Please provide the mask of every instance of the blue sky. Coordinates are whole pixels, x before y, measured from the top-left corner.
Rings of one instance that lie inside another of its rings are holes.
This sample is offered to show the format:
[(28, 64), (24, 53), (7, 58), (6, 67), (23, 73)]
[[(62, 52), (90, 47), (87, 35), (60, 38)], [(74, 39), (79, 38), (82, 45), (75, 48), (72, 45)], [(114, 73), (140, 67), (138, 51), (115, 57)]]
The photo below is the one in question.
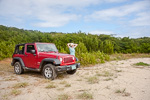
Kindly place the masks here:
[(0, 0), (0, 25), (2, 25), (32, 30), (38, 30), (44, 32), (69, 32), (67, 33), (77, 32), (80, 30), (83, 32), (87, 33), (96, 34), (115, 34), (115, 36), (119, 37), (123, 37), (128, 36), (132, 38), (144, 37), (145, 36), (150, 37), (150, 0)]

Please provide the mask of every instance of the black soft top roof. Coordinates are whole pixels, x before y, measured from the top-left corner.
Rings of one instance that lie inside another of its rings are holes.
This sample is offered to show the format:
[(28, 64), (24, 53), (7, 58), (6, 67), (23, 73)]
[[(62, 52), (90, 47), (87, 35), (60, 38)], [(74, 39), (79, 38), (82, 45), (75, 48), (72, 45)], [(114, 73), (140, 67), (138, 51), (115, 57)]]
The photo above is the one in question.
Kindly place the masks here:
[(15, 46), (20, 46), (25, 45), (25, 43), (23, 44), (18, 44)]

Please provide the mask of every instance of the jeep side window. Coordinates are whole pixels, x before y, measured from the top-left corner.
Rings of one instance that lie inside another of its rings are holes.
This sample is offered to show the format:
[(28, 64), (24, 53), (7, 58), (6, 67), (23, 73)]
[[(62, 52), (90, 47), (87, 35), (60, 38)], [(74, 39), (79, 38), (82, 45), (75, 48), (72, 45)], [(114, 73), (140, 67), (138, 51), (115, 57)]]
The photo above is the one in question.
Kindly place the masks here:
[(27, 52), (30, 53), (31, 53), (31, 50), (35, 50), (34, 45), (27, 45)]
[(24, 45), (19, 45), (21, 46), (17, 46), (15, 52), (15, 54), (24, 54)]
[(19, 46), (19, 54), (24, 54), (24, 46)]

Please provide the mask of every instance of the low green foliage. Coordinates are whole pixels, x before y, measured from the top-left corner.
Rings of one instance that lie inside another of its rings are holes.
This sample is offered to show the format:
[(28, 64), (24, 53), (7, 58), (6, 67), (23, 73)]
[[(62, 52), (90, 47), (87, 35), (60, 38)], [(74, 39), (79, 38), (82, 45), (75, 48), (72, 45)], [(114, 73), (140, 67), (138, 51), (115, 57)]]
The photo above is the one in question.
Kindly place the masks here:
[(78, 95), (78, 99), (82, 99), (86, 100), (93, 99), (93, 95), (92, 94), (87, 92), (84, 92)]
[(87, 65), (93, 64), (104, 63), (105, 61), (109, 61), (110, 59), (109, 55), (106, 54), (102, 52), (98, 51), (97, 52), (93, 52), (89, 53), (88, 52), (84, 53), (82, 53), (78, 56), (77, 56), (79, 60), (79, 62), (82, 63), (80, 64), (84, 66)]
[(140, 62), (133, 65), (140, 66), (150, 66), (150, 64), (144, 63), (145, 62)]

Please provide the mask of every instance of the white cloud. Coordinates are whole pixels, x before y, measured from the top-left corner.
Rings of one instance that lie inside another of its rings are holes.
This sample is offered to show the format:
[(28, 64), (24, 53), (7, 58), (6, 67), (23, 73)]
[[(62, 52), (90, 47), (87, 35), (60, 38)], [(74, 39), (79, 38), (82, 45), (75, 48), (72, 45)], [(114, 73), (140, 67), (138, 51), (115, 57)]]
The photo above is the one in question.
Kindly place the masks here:
[(130, 21), (130, 25), (135, 26), (150, 26), (150, 12), (141, 12), (143, 13), (138, 13), (137, 15), (138, 17)]
[(105, 2), (110, 3), (116, 3), (128, 1), (126, 0), (104, 0)]
[[(83, 9), (88, 6), (93, 5), (101, 4), (105, 2), (108, 3), (113, 3), (127, 1), (125, 0), (0, 0), (0, 16), (7, 17), (10, 19), (14, 20), (13, 21), (17, 19), (21, 21), (19, 22), (26, 22), (26, 20), (36, 20), (39, 22), (30, 23), (33, 25), (41, 27), (59, 27), (64, 25), (70, 22), (71, 21), (77, 20), (81, 16), (76, 14), (72, 11), (76, 10), (79, 11), (79, 9)], [(67, 12), (68, 10), (69, 12), (69, 13)]]
[(0, 16), (7, 17), (10, 19), (15, 20), (16, 18), (21, 20), (21, 18), (24, 22), (27, 20), (35, 20), (39, 22), (36, 22), (30, 24), (32, 25), (42, 27), (59, 27), (64, 25), (70, 22), (78, 19), (80, 15), (75, 14), (71, 12), (67, 13), (69, 12), (66, 13), (66, 11), (82, 8), (83, 8), (89, 5), (96, 4), (100, 2), (100, 0), (79, 0), (81, 1), (73, 0), (1, 0), (0, 3)]
[[(38, 15), (38, 17), (41, 21), (42, 22), (35, 23), (34, 26), (45, 27), (57, 27), (62, 26), (66, 24), (70, 21), (72, 20), (76, 20), (79, 16), (75, 15), (71, 14), (73, 15), (64, 14), (60, 14), (52, 13), (50, 14), (44, 15)], [(53, 16), (50, 15), (52, 14)]]
[(103, 10), (97, 11), (96, 11), (89, 16), (85, 18), (87, 19), (102, 20), (112, 20), (114, 18), (121, 18), (132, 14), (135, 13), (141, 12), (146, 9), (149, 8), (150, 4), (150, 1), (138, 1), (140, 2), (136, 2), (132, 4), (126, 5), (119, 7), (111, 8)]

